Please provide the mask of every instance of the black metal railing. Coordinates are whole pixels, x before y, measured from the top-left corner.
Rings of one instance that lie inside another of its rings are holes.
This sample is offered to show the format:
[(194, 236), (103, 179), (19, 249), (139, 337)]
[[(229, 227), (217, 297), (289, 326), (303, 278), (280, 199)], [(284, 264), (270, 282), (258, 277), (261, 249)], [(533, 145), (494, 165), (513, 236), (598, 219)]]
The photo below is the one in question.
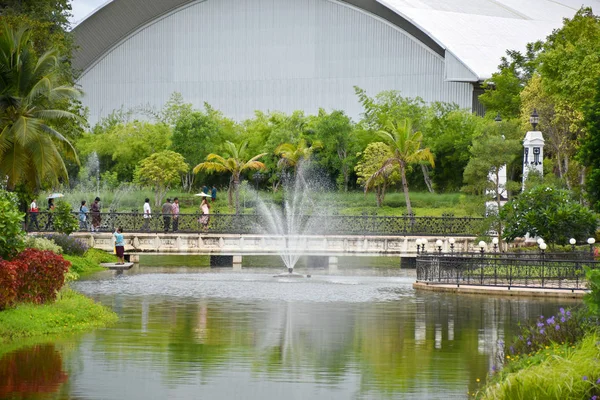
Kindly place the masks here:
[(524, 257), (522, 253), (518, 255), (499, 253), (424, 254), (418, 257), (416, 262), (417, 274), (417, 280), (433, 284), (497, 286), (543, 288), (564, 289), (585, 289), (585, 274), (584, 267), (595, 269), (600, 268), (600, 262), (594, 260), (593, 255), (581, 252), (573, 255), (572, 259), (566, 259), (564, 253), (560, 253), (556, 257), (551, 253), (534, 255), (537, 257)]
[[(368, 216), (327, 215), (309, 216), (296, 217), (300, 232), (317, 235), (367, 235), (376, 236), (419, 235), (470, 236), (477, 236), (482, 219), (469, 217), (425, 217), (403, 216)], [(216, 214), (210, 215), (208, 224), (205, 228), (200, 214), (179, 214), (177, 230), (183, 233), (211, 233), (254, 234), (265, 233), (266, 220), (262, 216), (254, 214)], [(157, 233), (165, 231), (165, 220), (161, 214), (146, 219), (142, 213), (134, 212), (130, 213), (108, 212), (96, 216), (89, 214), (86, 223), (80, 224), (80, 231), (90, 231), (93, 224), (97, 226), (99, 232), (111, 232), (119, 226), (126, 232), (148, 232)], [(47, 212), (40, 212), (35, 215), (30, 214), (26, 215), (26, 229), (31, 232), (54, 232), (53, 215)], [(174, 230), (174, 218), (168, 217), (168, 233)]]

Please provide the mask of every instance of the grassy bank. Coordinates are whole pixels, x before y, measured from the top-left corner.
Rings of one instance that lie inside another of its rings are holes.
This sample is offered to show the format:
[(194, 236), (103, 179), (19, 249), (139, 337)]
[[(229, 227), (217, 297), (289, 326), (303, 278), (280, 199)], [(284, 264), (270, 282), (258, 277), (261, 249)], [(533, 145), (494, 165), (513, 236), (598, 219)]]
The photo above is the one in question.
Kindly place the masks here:
[(117, 318), (116, 314), (105, 307), (82, 295), (66, 287), (60, 292), (56, 302), (44, 305), (20, 304), (13, 308), (0, 312), (0, 344), (5, 344), (17, 340), (48, 335), (56, 335), (68, 333), (81, 332), (104, 326), (116, 322)]
[(75, 273), (79, 276), (84, 276), (96, 272), (105, 270), (98, 264), (103, 263), (108, 263), (117, 262), (116, 256), (101, 250), (91, 248), (86, 251), (85, 256), (62, 255), (66, 260), (70, 261), (72, 265), (70, 271)]
[(595, 396), (600, 397), (600, 346), (598, 334), (593, 333), (588, 335), (576, 345), (569, 347), (565, 345), (556, 344), (545, 348), (537, 352), (514, 359), (506, 365), (505, 369), (491, 378), (486, 387), (477, 394), (477, 398), (489, 400), (572, 399), (591, 399)]

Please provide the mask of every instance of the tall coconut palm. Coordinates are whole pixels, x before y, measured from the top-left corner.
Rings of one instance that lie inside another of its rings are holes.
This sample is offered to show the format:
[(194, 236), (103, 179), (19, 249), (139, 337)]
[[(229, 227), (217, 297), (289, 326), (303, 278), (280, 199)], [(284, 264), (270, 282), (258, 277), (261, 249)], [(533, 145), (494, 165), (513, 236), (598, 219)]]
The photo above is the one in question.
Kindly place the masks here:
[(28, 29), (12, 29), (5, 23), (1, 26), (0, 41), (0, 176), (7, 179), (9, 190), (19, 184), (24, 184), (33, 189), (40, 187), (43, 182), (58, 183), (59, 178), (69, 179), (63, 159), (63, 155), (78, 162), (77, 154), (70, 141), (50, 125), (64, 119), (79, 119), (76, 115), (62, 109), (57, 105), (67, 106), (70, 100), (79, 95), (79, 91), (71, 86), (61, 84), (61, 76), (58, 51), (52, 48), (37, 58), (33, 50)]
[(311, 145), (309, 147), (307, 143), (303, 138), (296, 144), (285, 143), (278, 146), (275, 151), (276, 155), (281, 157), (278, 163), (279, 168), (288, 167), (293, 168), (295, 176), (297, 174), (299, 165), (303, 161), (308, 161), (316, 149), (322, 148), (322, 142), (316, 141)]
[(265, 169), (265, 164), (257, 160), (264, 156), (268, 153), (259, 154), (249, 159), (246, 157), (247, 144), (247, 140), (237, 145), (231, 142), (227, 141), (225, 145), (226, 152), (223, 156), (212, 153), (206, 157), (206, 161), (195, 166), (193, 172), (196, 174), (201, 171), (209, 173), (221, 173), (226, 172), (231, 174), (229, 192), (229, 204), (232, 205), (232, 192), (235, 192), (235, 203), (236, 213), (239, 213), (239, 197), (238, 188), (240, 181), (241, 174), (246, 171), (255, 170), (260, 170)]
[(369, 181), (374, 179), (389, 172), (389, 167), (395, 165), (399, 166), (408, 215), (412, 215), (412, 209), (410, 201), (408, 183), (406, 177), (406, 170), (411, 164), (418, 163), (427, 162), (434, 166), (434, 158), (429, 148), (421, 148), (423, 137), (421, 133), (412, 129), (412, 124), (410, 120), (406, 119), (398, 123), (392, 121), (388, 121), (383, 130), (377, 131), (377, 135), (381, 137), (385, 143), (389, 146), (392, 156), (384, 161), (380, 169), (371, 176), (367, 182), (367, 188), (370, 184)]

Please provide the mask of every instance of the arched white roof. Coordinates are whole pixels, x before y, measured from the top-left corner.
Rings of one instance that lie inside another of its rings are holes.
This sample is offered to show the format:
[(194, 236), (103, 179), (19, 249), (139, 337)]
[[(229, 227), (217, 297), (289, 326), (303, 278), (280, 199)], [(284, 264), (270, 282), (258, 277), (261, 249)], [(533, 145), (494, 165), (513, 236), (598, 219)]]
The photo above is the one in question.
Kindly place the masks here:
[(600, 11), (600, 0), (415, 0), (377, 0), (377, 1), (413, 23), (445, 49), (447, 58), (454, 57), (471, 71), (477, 80), (487, 79), (496, 71), (501, 57), (505, 55), (507, 50), (523, 50), (527, 43), (545, 39), (553, 30), (560, 27), (564, 18), (572, 18), (582, 6), (591, 6), (595, 13)]

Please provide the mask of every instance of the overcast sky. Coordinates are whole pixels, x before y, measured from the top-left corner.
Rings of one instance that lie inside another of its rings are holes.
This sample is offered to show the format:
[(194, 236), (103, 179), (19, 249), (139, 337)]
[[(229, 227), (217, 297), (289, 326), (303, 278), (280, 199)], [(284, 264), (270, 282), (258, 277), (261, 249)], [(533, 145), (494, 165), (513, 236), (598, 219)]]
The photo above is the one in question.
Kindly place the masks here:
[(73, 16), (71, 20), (72, 25), (74, 26), (92, 12), (102, 5), (108, 2), (108, 0), (71, 0), (72, 12)]

